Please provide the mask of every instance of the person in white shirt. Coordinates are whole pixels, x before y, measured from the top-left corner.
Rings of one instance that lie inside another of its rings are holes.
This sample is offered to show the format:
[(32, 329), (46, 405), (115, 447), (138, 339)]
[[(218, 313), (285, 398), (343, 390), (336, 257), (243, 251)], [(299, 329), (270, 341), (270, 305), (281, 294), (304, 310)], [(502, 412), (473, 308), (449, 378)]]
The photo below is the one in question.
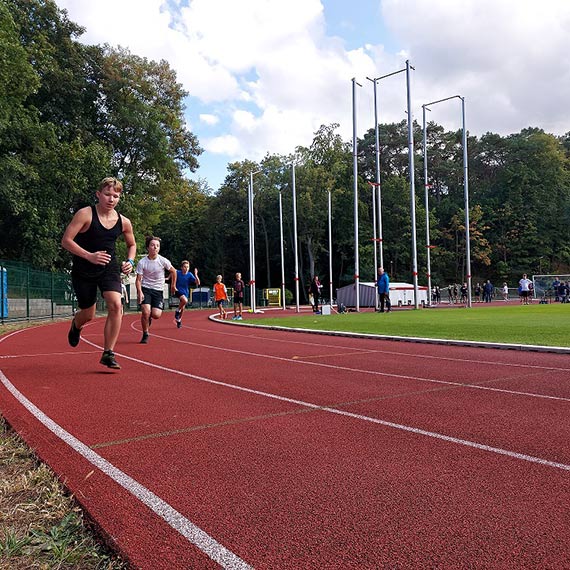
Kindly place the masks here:
[(149, 329), (152, 319), (157, 319), (161, 317), (164, 306), (164, 295), (165, 271), (170, 272), (170, 287), (172, 296), (176, 289), (176, 283), (177, 273), (169, 260), (159, 254), (161, 239), (154, 236), (147, 236), (146, 241), (147, 256), (143, 257), (138, 263), (136, 269), (136, 278), (137, 300), (141, 307), (141, 325), (143, 334), (140, 343), (144, 344), (148, 343)]
[(519, 282), (521, 301), (522, 303), (527, 305), (529, 304), (530, 290), (532, 283), (527, 277), (527, 274), (523, 274), (523, 278)]
[(509, 292), (507, 283), (503, 283), (502, 291), (503, 299), (504, 301), (508, 302), (509, 300)]

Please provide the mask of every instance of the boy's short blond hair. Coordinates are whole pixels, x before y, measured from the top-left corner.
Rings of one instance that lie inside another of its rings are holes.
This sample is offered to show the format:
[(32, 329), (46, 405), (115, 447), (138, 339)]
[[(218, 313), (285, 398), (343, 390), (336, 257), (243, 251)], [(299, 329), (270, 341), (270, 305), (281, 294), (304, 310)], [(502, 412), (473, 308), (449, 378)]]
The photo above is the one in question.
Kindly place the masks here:
[(116, 191), (121, 192), (122, 192), (123, 188), (123, 183), (114, 177), (105, 177), (100, 183), (99, 187), (99, 191), (101, 191), (106, 188), (110, 186), (112, 186)]
[(217, 275), (216, 278), (217, 281), (218, 279), (222, 280), (222, 275)]
[(188, 265), (189, 267), (190, 264), (188, 260), (184, 260), (181, 262), (181, 266), (186, 265)]

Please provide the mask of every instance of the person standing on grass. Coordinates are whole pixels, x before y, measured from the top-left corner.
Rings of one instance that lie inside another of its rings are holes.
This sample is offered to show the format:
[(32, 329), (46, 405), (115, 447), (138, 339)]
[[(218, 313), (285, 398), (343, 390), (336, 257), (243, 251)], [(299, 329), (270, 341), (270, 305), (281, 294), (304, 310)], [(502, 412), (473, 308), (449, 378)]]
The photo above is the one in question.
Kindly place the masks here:
[[(71, 277), (79, 309), (74, 315), (68, 335), (68, 342), (73, 348), (78, 345), (83, 326), (94, 318), (96, 311), (97, 289), (101, 290), (107, 309), (107, 318), (104, 330), (104, 351), (100, 360), (101, 364), (113, 369), (120, 369), (120, 365), (115, 360), (114, 349), (120, 330), (122, 319), (121, 286), (121, 272), (127, 276), (133, 270), (136, 251), (136, 244), (131, 221), (115, 210), (122, 193), (122, 183), (112, 176), (102, 180), (96, 193), (98, 202), (95, 206), (85, 207), (77, 212), (66, 229), (61, 241), (62, 247), (73, 255), (73, 263)], [(116, 241), (120, 234), (124, 236), (127, 248), (127, 261), (122, 261), (120, 268), (116, 256)]]
[(320, 314), (319, 305), (319, 300), (321, 293), (322, 285), (320, 282), (318, 275), (315, 275), (310, 283), (309, 290), (312, 295), (313, 299), (313, 312), (316, 314)]
[(234, 296), (233, 294), (234, 315), (231, 320), (242, 320), (242, 314), (245, 288), (245, 284), (241, 277), (241, 273), (235, 273), (235, 279), (233, 284)]
[(179, 304), (178, 308), (175, 312), (175, 318), (178, 328), (181, 328), (182, 324), (182, 317), (187, 304), (190, 298), (190, 286), (195, 285), (199, 286), (200, 282), (197, 268), (194, 269), (194, 273), (190, 272), (190, 265), (189, 261), (185, 260), (181, 264), (181, 269), (177, 270), (176, 285), (176, 290), (174, 294), (179, 300)]
[(527, 274), (523, 274), (522, 278), (519, 282), (521, 300), (522, 304), (529, 305), (529, 300), (532, 282), (527, 278)]
[(170, 272), (170, 284), (171, 294), (175, 295), (177, 274), (170, 261), (159, 254), (161, 241), (158, 237), (147, 235), (146, 242), (147, 255), (138, 262), (136, 269), (136, 277), (137, 299), (141, 307), (141, 318), (142, 336), (140, 344), (148, 344), (149, 329), (152, 319), (160, 319), (164, 306), (164, 295), (165, 271)]
[(219, 315), (221, 319), (226, 319), (227, 315), (226, 311), (224, 307), (224, 303), (228, 301), (226, 285), (222, 283), (222, 275), (217, 275), (216, 282), (213, 287), (214, 293), (214, 300), (218, 307), (219, 311)]
[(384, 313), (386, 308), (386, 312), (391, 312), (391, 303), (389, 295), (390, 285), (389, 275), (385, 272), (383, 267), (379, 267), (377, 271), (377, 288), (380, 299), (380, 307), (379, 312)]
[(484, 302), (491, 303), (494, 290), (494, 287), (490, 280), (487, 280), (483, 287)]

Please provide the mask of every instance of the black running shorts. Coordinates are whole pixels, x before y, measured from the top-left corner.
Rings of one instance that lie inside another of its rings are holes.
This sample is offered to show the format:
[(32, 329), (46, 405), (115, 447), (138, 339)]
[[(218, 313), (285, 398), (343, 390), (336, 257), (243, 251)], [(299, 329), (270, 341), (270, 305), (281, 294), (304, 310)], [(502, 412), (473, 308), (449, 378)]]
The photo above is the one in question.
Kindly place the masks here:
[(97, 287), (103, 293), (107, 291), (114, 291), (121, 294), (121, 281), (119, 267), (115, 264), (109, 264), (101, 273), (89, 275), (78, 272), (72, 272), (72, 284), (77, 300), (80, 309), (85, 309), (94, 305), (97, 300)]

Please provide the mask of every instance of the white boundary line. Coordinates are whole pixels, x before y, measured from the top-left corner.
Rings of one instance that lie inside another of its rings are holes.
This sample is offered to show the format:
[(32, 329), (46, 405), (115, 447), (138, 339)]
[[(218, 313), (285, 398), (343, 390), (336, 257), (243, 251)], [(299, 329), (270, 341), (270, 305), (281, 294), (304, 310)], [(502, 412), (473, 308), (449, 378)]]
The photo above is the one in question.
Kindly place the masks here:
[[(370, 353), (385, 354), (423, 359), (440, 360), (455, 362), (462, 362), (496, 366), (512, 367), (570, 372), (570, 368), (504, 362), (455, 358), (436, 355), (432, 355), (409, 352), (402, 352), (373, 348), (364, 349)], [(323, 331), (316, 331), (312, 329), (295, 329), (251, 323), (219, 321), (214, 315), (207, 318), (213, 322), (231, 325), (271, 330), (279, 330), (285, 332), (291, 331), (295, 333), (299, 332), (316, 333), (324, 334)], [(255, 338), (260, 340), (291, 344), (309, 345), (314, 346), (314, 342), (310, 343), (302, 341), (275, 339), (268, 337), (250, 335), (248, 338)], [(392, 340), (393, 337), (368, 335), (365, 339), (372, 340)], [(219, 334), (240, 337), (244, 338), (242, 333), (235, 332), (213, 331)], [(348, 350), (353, 349), (353, 347), (344, 347), (339, 345), (321, 344), (319, 345), (329, 348), (344, 348)], [(343, 332), (338, 335), (332, 335), (327, 332), (327, 336), (341, 336), (344, 338), (351, 338), (352, 333)], [(202, 329), (191, 327), (192, 331), (205, 332), (209, 334), (213, 332), (211, 329)], [(405, 341), (406, 337), (398, 337), (397, 341)], [(435, 341), (425, 344), (442, 344), (433, 339)], [(445, 346), (449, 344), (448, 341), (444, 341)], [(491, 348), (489, 347), (473, 347), (476, 348)]]
[[(155, 494), (95, 452), (60, 426), (45, 414), (21, 393), (0, 370), (0, 381), (16, 399), (22, 405), (40, 422), (55, 435), (102, 472), (138, 499), (171, 527), (178, 532), (205, 554), (224, 568), (230, 570), (249, 570), (253, 568), (232, 552), (225, 547)], [(7, 337), (0, 339), (1, 343)]]
[[(211, 384), (292, 404), (299, 406), (368, 422), (424, 436), (506, 456), (554, 468), (570, 471), (570, 465), (551, 461), (537, 457), (490, 446), (483, 444), (417, 428), (384, 420), (312, 403), (240, 386), (184, 372), (179, 370), (166, 367), (132, 357), (121, 353), (121, 357), (139, 364), (174, 374)], [(84, 341), (95, 347), (99, 346), (90, 341)]]
[[(569, 398), (497, 388), (475, 384), (469, 384), (422, 377), (354, 368), (304, 360), (281, 357), (267, 354), (263, 354), (224, 347), (199, 343), (182, 339), (153, 334), (151, 338), (156, 338), (173, 342), (214, 350), (233, 353), (265, 359), (268, 359), (300, 365), (304, 365), (369, 375), (408, 380), (460, 387), (461, 388), (481, 390), (519, 396), (567, 402), (570, 402)], [(86, 342), (95, 346), (94, 344), (82, 337)], [(131, 328), (135, 330), (133, 321)]]

